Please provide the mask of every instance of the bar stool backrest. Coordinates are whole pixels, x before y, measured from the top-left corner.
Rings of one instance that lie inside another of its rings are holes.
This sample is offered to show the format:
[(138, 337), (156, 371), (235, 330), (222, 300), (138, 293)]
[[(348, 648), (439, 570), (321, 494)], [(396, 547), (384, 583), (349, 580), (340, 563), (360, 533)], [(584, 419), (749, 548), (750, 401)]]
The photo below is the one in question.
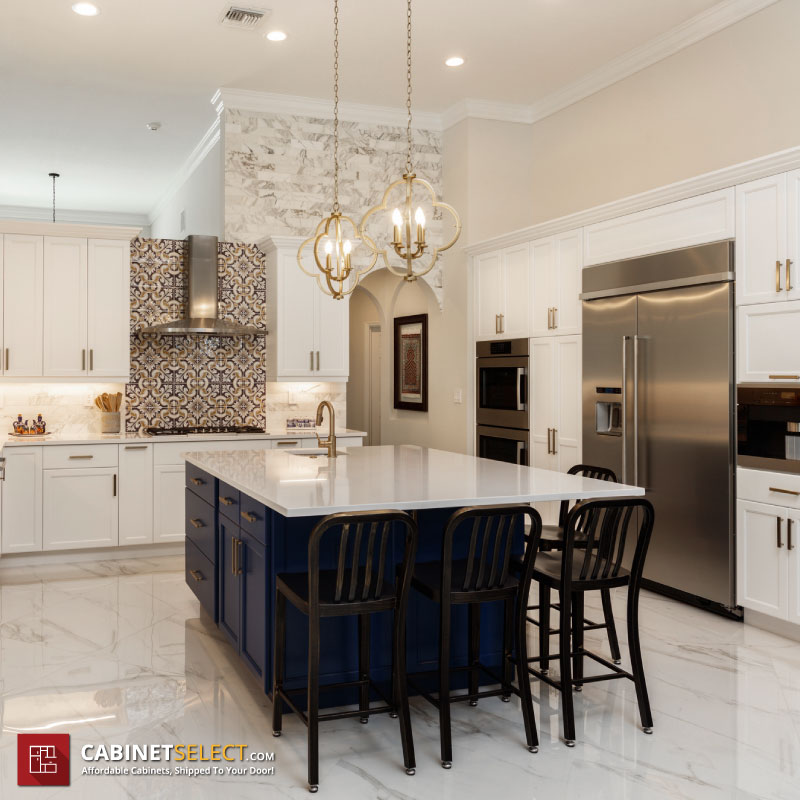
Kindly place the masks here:
[[(568, 514), (564, 535), (564, 554), (562, 562), (562, 581), (565, 585), (585, 581), (592, 581), (617, 578), (623, 565), (623, 559), (628, 539), (632, 536), (636, 537), (634, 554), (630, 569), (631, 580), (637, 583), (641, 576), (654, 522), (654, 512), (652, 504), (644, 498), (620, 498), (593, 500), (577, 503)], [(573, 559), (577, 551), (582, 561), (577, 577), (573, 572)], [(574, 547), (576, 535), (586, 539), (586, 546), (576, 551)]]
[[(336, 557), (336, 579), (333, 599), (335, 603), (358, 603), (379, 599), (384, 591), (384, 581), (392, 582), (394, 577), (394, 548), (392, 544), (393, 531), (402, 532), (404, 540), (404, 559), (398, 581), (401, 590), (409, 586), (418, 540), (418, 526), (409, 514), (402, 511), (387, 510), (385, 511), (347, 512), (327, 516), (318, 522), (310, 534), (308, 550), (309, 597), (312, 603), (319, 599), (320, 551), (323, 538), (325, 538), (325, 548), (333, 547)], [(394, 594), (398, 594), (397, 584)]]
[[(461, 509), (452, 515), (446, 526), (443, 539), (442, 564), (445, 579), (442, 586), (443, 593), (451, 591), (473, 592), (500, 588), (507, 582), (515, 536), (519, 536), (524, 529), (525, 517), (530, 521), (530, 531), (524, 535), (527, 542), (526, 557), (530, 554), (532, 560), (539, 545), (542, 524), (540, 515), (530, 506), (521, 505), (474, 507)], [(444, 585), (451, 582), (454, 542), (457, 534), (468, 536), (466, 544), (467, 554), (464, 578), (461, 586)]]
[[(616, 475), (612, 470), (602, 467), (583, 464), (579, 464), (571, 466), (567, 474), (576, 475), (594, 479), (614, 482), (618, 482)], [(565, 530), (566, 521), (570, 508), (570, 500), (562, 500), (560, 504), (559, 517), (559, 529)]]

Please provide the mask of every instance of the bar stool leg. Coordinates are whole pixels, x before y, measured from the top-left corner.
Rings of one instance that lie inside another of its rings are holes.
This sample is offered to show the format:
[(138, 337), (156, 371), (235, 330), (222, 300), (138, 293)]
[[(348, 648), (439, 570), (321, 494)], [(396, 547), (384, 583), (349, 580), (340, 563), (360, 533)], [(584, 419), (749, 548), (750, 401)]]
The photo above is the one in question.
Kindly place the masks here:
[(559, 639), (560, 661), (560, 682), (565, 741), (568, 747), (575, 747), (575, 727), (573, 701), (571, 667), (571, 648), (570, 623), (571, 619), (570, 598), (569, 594), (563, 591), (559, 591), (560, 616)]
[(550, 634), (550, 627), (551, 623), (550, 612), (550, 588), (546, 585), (540, 582), (539, 587), (539, 651), (540, 659), (539, 663), (540, 671), (544, 674), (548, 674), (549, 670)]
[[(525, 728), (528, 750), (533, 753), (538, 752), (538, 737), (535, 720), (530, 683), (530, 678), (527, 667), (528, 663), (527, 634), (527, 598), (518, 598), (514, 633), (517, 673), (522, 711)], [(506, 604), (506, 609), (510, 607), (513, 614), (513, 601)]]
[(639, 636), (638, 615), (639, 585), (630, 584), (628, 592), (627, 621), (629, 646), (632, 665), (631, 671), (633, 675), (640, 715), (644, 732), (650, 734), (653, 728), (653, 721), (645, 679)]
[[(358, 620), (359, 664), (359, 679), (366, 682), (361, 685), (360, 689), (359, 710), (366, 711), (369, 707), (369, 696), (370, 688), (368, 683), (370, 674), (370, 616), (367, 614), (360, 614)], [(367, 724), (370, 716), (366, 713), (360, 717), (361, 724)]]
[(285, 663), (285, 648), (286, 626), (285, 622), (286, 610), (286, 597), (280, 592), (276, 590), (276, 624), (273, 675), (273, 736), (277, 737), (281, 735), (282, 729), (282, 719), (283, 701), (279, 694), (283, 687)]
[(469, 706), (477, 706), (478, 701), (476, 696), (479, 690), (479, 669), (478, 665), (480, 661), (480, 604), (474, 603), (468, 604), (468, 616), (469, 632), (468, 637), (469, 659), (471, 668), (469, 674), (469, 692), (471, 696), (469, 702)]
[(582, 652), (584, 645), (584, 594), (580, 592), (575, 592), (572, 596), (572, 634), (573, 662), (572, 671), (575, 682), (574, 687), (575, 691), (581, 692), (584, 685), (580, 682), (583, 676), (584, 657)]
[[(515, 639), (514, 614), (514, 601), (512, 599), (505, 601), (504, 606), (503, 651), (503, 679), (501, 700), (504, 702), (509, 702), (512, 691), (513, 669), (513, 650)], [(525, 663), (527, 666), (527, 658)], [(519, 652), (518, 647), (516, 652)]]
[(450, 694), (449, 690), (450, 674), (451, 607), (447, 597), (443, 596), (440, 605), (440, 642), (439, 665), (439, 695), (438, 699), (439, 709), (441, 760), (443, 768), (450, 769), (452, 765), (452, 753), (450, 707)]
[(612, 660), (617, 664), (621, 664), (621, 655), (613, 612), (610, 590), (602, 588), (601, 593), (602, 604), (608, 639)]
[(308, 689), (307, 695), (308, 699), (307, 715), (308, 723), (308, 777), (309, 789), (312, 793), (317, 792), (319, 787), (318, 744), (319, 688), (320, 634), (320, 628), (319, 617), (311, 613), (309, 617)]
[(394, 613), (393, 660), (393, 702), (399, 714), (400, 725), (404, 764), (408, 775), (415, 775), (415, 756), (409, 706), (406, 661), (406, 624), (405, 615)]

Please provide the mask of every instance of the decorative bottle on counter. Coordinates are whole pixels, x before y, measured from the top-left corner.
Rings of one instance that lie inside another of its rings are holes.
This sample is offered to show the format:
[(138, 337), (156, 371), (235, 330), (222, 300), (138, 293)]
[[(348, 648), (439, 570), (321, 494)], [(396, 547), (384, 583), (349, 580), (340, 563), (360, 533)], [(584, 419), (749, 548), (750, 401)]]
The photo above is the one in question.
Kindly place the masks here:
[(37, 417), (35, 424), (35, 430), (37, 434), (44, 434), (46, 430), (46, 423), (43, 418), (40, 412)]

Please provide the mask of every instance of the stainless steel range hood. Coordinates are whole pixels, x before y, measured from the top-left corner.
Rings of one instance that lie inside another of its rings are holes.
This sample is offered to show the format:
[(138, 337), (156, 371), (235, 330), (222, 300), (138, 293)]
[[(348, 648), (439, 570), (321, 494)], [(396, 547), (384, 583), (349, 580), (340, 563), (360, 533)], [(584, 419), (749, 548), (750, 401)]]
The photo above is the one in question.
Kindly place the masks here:
[(187, 237), (188, 247), (188, 317), (144, 328), (143, 333), (166, 335), (209, 335), (230, 337), (252, 335), (266, 335), (267, 331), (251, 326), (243, 325), (234, 321), (218, 319), (218, 239), (214, 236), (191, 235)]

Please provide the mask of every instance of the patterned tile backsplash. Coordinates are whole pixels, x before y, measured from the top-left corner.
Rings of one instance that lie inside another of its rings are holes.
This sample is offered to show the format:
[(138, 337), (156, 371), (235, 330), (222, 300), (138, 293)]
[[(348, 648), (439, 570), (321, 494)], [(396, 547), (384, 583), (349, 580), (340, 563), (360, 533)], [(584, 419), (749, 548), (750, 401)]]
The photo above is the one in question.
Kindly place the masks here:
[[(150, 425), (194, 424), (198, 425), (249, 424), (265, 427), (266, 422), (265, 350), (262, 337), (158, 336), (139, 332), (145, 327), (185, 316), (188, 296), (186, 246), (184, 241), (139, 238), (132, 242), (131, 263), (131, 381), (126, 387), (126, 430), (133, 432)], [(266, 327), (264, 256), (255, 245), (221, 242), (219, 246), (219, 315), (245, 324)]]

